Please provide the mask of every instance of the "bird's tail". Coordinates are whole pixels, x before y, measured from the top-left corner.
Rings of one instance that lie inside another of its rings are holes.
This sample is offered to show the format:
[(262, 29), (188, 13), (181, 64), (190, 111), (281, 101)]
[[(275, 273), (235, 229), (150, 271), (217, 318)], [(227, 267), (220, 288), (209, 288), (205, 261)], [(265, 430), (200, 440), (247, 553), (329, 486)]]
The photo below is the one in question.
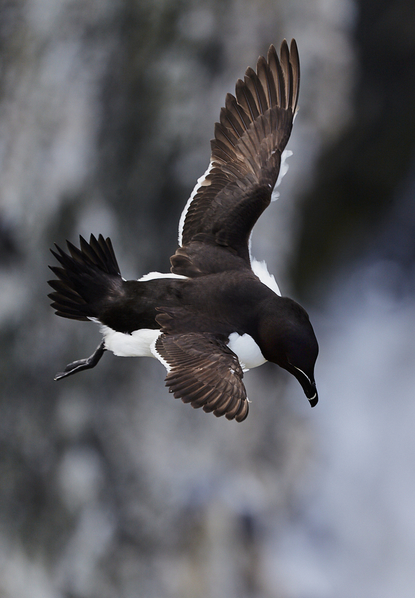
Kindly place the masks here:
[(110, 238), (105, 239), (101, 234), (98, 238), (91, 234), (89, 243), (80, 235), (80, 250), (67, 240), (68, 253), (66, 253), (55, 244), (57, 252), (50, 250), (55, 258), (60, 262), (61, 266), (49, 266), (58, 279), (47, 282), (55, 290), (48, 295), (52, 300), (51, 306), (55, 309), (57, 315), (67, 318), (79, 320), (86, 320), (98, 316), (100, 304), (103, 298), (108, 296), (115, 287), (119, 288), (122, 280)]

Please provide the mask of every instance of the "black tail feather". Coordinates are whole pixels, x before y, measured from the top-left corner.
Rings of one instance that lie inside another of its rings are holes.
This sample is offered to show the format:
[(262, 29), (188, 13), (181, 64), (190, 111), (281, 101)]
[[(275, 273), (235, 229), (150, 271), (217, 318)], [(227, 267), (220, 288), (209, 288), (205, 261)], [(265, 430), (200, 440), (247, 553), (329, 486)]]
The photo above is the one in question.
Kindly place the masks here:
[(89, 243), (80, 235), (80, 250), (67, 240), (69, 253), (65, 253), (59, 246), (55, 245), (56, 251), (50, 250), (61, 266), (48, 266), (58, 279), (47, 281), (54, 291), (48, 295), (53, 301), (51, 305), (56, 311), (57, 315), (71, 319), (86, 320), (92, 317), (98, 317), (100, 303), (112, 292), (120, 288), (122, 280), (119, 268), (110, 239), (106, 239), (101, 235), (97, 238), (92, 234)]

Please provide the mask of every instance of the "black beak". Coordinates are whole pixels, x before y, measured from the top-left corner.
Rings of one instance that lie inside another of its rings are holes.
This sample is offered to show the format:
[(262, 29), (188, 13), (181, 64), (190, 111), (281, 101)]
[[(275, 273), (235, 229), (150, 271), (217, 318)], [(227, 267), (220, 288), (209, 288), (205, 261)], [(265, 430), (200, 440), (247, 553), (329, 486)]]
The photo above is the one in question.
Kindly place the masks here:
[(303, 372), (302, 370), (295, 366), (292, 367), (290, 363), (286, 369), (295, 376), (301, 385), (306, 396), (309, 401), (311, 407), (317, 406), (318, 401), (318, 394), (315, 381)]
[(309, 402), (311, 407), (317, 406), (318, 401), (318, 394), (315, 382), (310, 380), (307, 376), (303, 375), (297, 377)]
[(313, 407), (317, 405), (318, 401), (318, 395), (315, 383), (313, 386), (314, 388), (314, 393), (310, 397), (306, 392), (306, 395), (309, 401), (311, 407)]
[(314, 407), (318, 402), (318, 395), (315, 382), (311, 382), (308, 378), (306, 383), (303, 378), (302, 380), (299, 380), (306, 396), (309, 401), (311, 407)]

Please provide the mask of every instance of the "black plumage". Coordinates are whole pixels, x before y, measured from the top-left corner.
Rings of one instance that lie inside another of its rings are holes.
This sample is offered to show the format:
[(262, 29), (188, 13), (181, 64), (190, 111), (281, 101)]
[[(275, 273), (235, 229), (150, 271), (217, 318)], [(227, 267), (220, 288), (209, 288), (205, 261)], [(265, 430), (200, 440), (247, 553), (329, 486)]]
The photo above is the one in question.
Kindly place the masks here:
[(249, 251), (249, 238), (256, 221), (269, 204), (280, 170), (282, 155), (290, 135), (298, 100), (300, 73), (297, 47), (294, 39), (289, 47), (284, 39), (279, 57), (274, 47), (270, 47), (267, 58), (259, 57), (256, 72), (248, 67), (243, 80), (237, 80), (235, 95), (227, 94), (211, 145), (211, 158), (208, 170), (199, 180), (185, 208), (179, 226), (179, 247), (171, 259), (171, 275), (151, 275), (135, 282), (122, 279), (110, 239), (91, 236), (89, 243), (80, 237), (80, 249), (68, 242), (68, 254), (58, 248), (52, 252), (61, 266), (50, 267), (58, 279), (48, 282), (54, 290), (50, 295), (58, 316), (82, 320), (95, 319), (102, 325), (104, 340), (91, 357), (69, 364), (57, 379), (95, 366), (107, 348), (117, 355), (153, 355), (167, 367), (166, 384), (175, 397), (197, 408), (238, 421), (244, 420), (248, 413), (248, 401), (243, 381), (243, 369), (254, 367), (268, 360), (278, 364), (297, 378), (312, 406), (318, 401), (313, 369), (318, 351), (317, 341), (306, 311), (291, 299), (280, 296), (269, 276), (252, 269)]

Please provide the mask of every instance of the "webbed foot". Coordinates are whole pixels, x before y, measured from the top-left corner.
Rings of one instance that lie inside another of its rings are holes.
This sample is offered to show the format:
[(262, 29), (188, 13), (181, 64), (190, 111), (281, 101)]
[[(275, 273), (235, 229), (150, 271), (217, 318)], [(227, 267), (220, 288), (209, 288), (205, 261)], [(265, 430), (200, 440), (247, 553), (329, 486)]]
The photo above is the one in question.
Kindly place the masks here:
[(78, 360), (71, 363), (67, 365), (64, 371), (56, 374), (53, 380), (59, 380), (70, 375), (77, 373), (77, 372), (95, 367), (101, 358), (105, 350), (105, 345), (103, 340), (102, 342), (95, 351), (90, 357)]

